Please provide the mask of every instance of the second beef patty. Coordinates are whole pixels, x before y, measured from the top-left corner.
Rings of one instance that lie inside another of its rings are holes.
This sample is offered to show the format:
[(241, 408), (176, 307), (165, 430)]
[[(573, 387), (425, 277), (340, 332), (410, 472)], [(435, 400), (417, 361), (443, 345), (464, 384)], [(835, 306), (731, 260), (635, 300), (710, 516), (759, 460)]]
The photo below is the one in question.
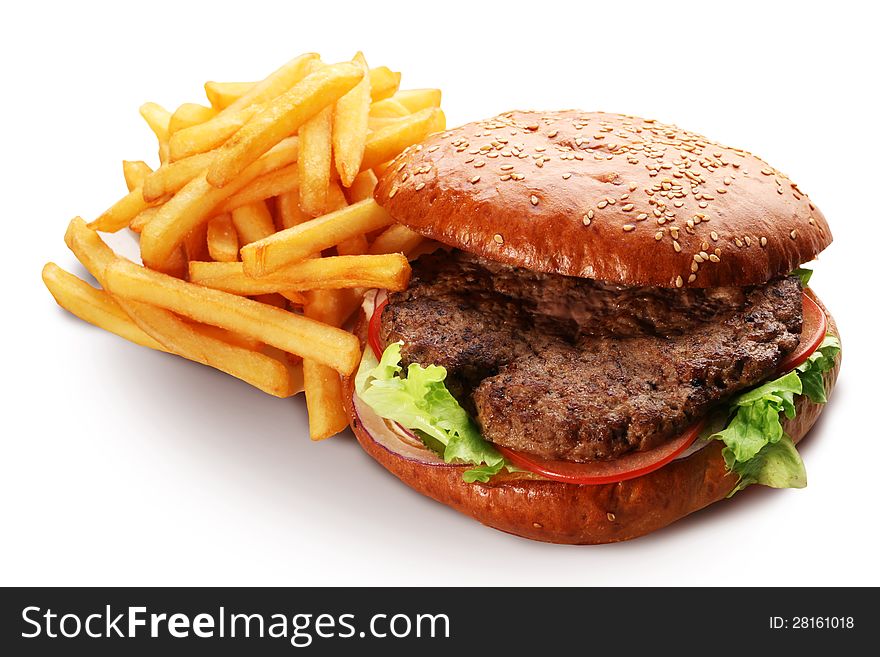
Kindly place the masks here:
[(458, 251), (440, 251), (414, 261), (410, 288), (391, 295), (380, 320), (383, 343), (402, 341), (403, 364), (441, 365), (447, 368), (449, 389), (476, 419), (487, 441), (546, 458), (580, 461), (609, 459), (660, 445), (738, 391), (756, 384), (772, 375), (784, 357), (798, 345), (802, 319), (801, 287), (796, 277), (778, 278), (764, 285), (745, 288), (674, 289), (624, 287), (583, 279), (538, 273), (489, 261)]

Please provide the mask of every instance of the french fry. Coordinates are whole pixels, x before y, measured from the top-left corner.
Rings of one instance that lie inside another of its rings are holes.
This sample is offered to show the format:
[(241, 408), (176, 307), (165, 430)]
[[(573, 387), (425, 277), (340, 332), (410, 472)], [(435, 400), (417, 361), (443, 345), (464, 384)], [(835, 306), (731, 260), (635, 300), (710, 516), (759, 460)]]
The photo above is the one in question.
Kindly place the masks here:
[(320, 296), (321, 302), (324, 306), (323, 316), (325, 324), (336, 327), (340, 327), (344, 325), (355, 311), (360, 307), (363, 299), (364, 290), (360, 288), (354, 289), (341, 289), (329, 291), (315, 291), (307, 293), (306, 307), (309, 303), (315, 304), (318, 293), (332, 292), (332, 294)]
[(100, 216), (89, 224), (90, 229), (105, 232), (116, 232), (130, 225), (135, 218), (142, 212), (156, 203), (145, 202), (142, 191), (142, 187), (136, 187), (107, 210)]
[(386, 118), (393, 119), (405, 117), (412, 113), (407, 107), (397, 100), (391, 97), (373, 103), (370, 108), (369, 116), (376, 118)]
[(207, 152), (221, 145), (240, 130), (249, 120), (261, 110), (261, 106), (253, 105), (233, 111), (229, 111), (219, 114), (208, 121), (181, 129), (171, 135), (168, 141), (170, 160), (174, 161), (186, 158), (196, 154)]
[(216, 326), (205, 324), (196, 323), (189, 320), (182, 320), (188, 325), (194, 328), (199, 334), (217, 339), (228, 343), (237, 346), (254, 351), (261, 351), (266, 347), (263, 343), (257, 340), (252, 339)]
[(284, 160), (281, 153), (274, 160), (271, 153), (251, 164), (235, 181), (220, 189), (214, 187), (207, 182), (205, 172), (199, 175), (188, 183), (168, 201), (160, 207), (156, 214), (143, 229), (140, 245), (142, 259), (147, 266), (155, 268), (165, 262), (193, 229), (208, 220), (222, 202), (242, 189), (253, 180), (265, 173), (268, 167), (275, 167), (279, 160)]
[(113, 295), (156, 306), (181, 314), (199, 322), (221, 327), (331, 367), (348, 376), (356, 368), (361, 346), (357, 337), (340, 329), (329, 327), (310, 319), (242, 297), (179, 280), (124, 261), (117, 261), (107, 267), (105, 273), (106, 287)]
[(378, 101), (391, 96), (398, 90), (401, 78), (401, 73), (392, 71), (387, 67), (382, 66), (370, 69), (369, 73), (370, 79), (371, 97), (373, 101)]
[(380, 288), (395, 291), (405, 289), (408, 283), (411, 269), (406, 258), (399, 253), (376, 255), (336, 256), (308, 259), (285, 267), (266, 276), (255, 278), (247, 275), (241, 262), (208, 262), (190, 261), (189, 266), (189, 279), (192, 283), (240, 295), (250, 296), (277, 292), (353, 288)]
[(201, 124), (214, 117), (218, 113), (213, 108), (193, 103), (186, 103), (179, 106), (172, 115), (169, 121), (169, 136), (182, 129)]
[[(348, 428), (349, 419), (342, 400), (342, 387), (339, 375), (335, 370), (306, 357), (303, 361), (303, 378), (309, 422), (310, 439), (317, 441), (328, 438)], [(333, 317), (332, 312), (338, 304), (338, 292), (325, 290), (311, 293), (304, 309), (305, 316), (324, 323)]]
[(213, 108), (218, 111), (225, 109), (234, 102), (244, 95), (254, 87), (256, 83), (250, 82), (223, 82), (207, 81), (204, 86), (206, 96)]
[(393, 158), (405, 148), (422, 140), (430, 133), (442, 129), (439, 125), (444, 122), (441, 109), (429, 108), (413, 114), (399, 121), (369, 135), (367, 139), (364, 157), (361, 164), (362, 170), (370, 169)]
[(123, 173), (127, 187), (129, 192), (133, 191), (136, 187), (142, 186), (147, 176), (153, 172), (152, 168), (143, 161), (132, 161), (124, 160), (122, 164), (123, 168)]
[(211, 219), (208, 223), (206, 239), (210, 258), (218, 262), (234, 262), (238, 260), (240, 245), (235, 227), (229, 214), (222, 214)]
[(255, 179), (240, 191), (230, 197), (218, 207), (217, 212), (230, 212), (238, 208), (292, 191), (296, 194), (299, 188), (299, 172), (296, 164), (292, 164), (285, 167), (265, 174)]
[(207, 223), (203, 223), (191, 232), (184, 240), (183, 247), (186, 261), (198, 261), (205, 260), (209, 255), (207, 240)]
[(341, 63), (324, 67), (310, 74), (283, 94), (266, 104), (263, 110), (255, 116), (218, 150), (215, 161), (209, 169), (207, 179), (211, 185), (221, 188), (228, 184), (261, 155), (296, 130), (309, 119), (353, 88), (363, 76), (362, 70), (353, 64)]
[(358, 174), (347, 191), (347, 198), (350, 203), (355, 203), (366, 199), (373, 198), (374, 189), (378, 181), (376, 176), (372, 170), (368, 169)]
[(298, 160), (300, 209), (306, 214), (312, 217), (327, 213), (327, 197), (330, 178), (332, 153), (331, 148), (332, 106), (327, 106), (302, 125), (299, 130), (300, 148)]
[(276, 199), (276, 206), (279, 221), (278, 230), (282, 230), (287, 229), (311, 219), (312, 218), (302, 212), (299, 206), (299, 195), (298, 188), (293, 190), (279, 194)]
[[(281, 362), (254, 351), (233, 345), (204, 333), (200, 333), (197, 326), (191, 325), (166, 310), (134, 301), (117, 298), (117, 302), (135, 323), (146, 333), (162, 345), (165, 349), (190, 360), (216, 368), (244, 381), (274, 396), (285, 397), (294, 394), (293, 384), (287, 367)], [(84, 266), (107, 291), (108, 289), (106, 271), (115, 264), (140, 268), (115, 255), (96, 233), (88, 228), (83, 220), (78, 217), (71, 221), (65, 236), (65, 242)], [(174, 281), (178, 280), (159, 273), (153, 275)]]
[(102, 290), (96, 289), (81, 279), (59, 267), (54, 263), (49, 263), (44, 266), (42, 273), (43, 282), (60, 306), (86, 322), (115, 334), (133, 343), (160, 351), (167, 351), (162, 345), (139, 328), (112, 297)]
[[(370, 94), (370, 75), (365, 75), (363, 79), (350, 91), (337, 101), (333, 115), (332, 140), (335, 166), (343, 186), (349, 188), (360, 169), (360, 164), (364, 153), (371, 99)], [(362, 53), (358, 52), (352, 61), (361, 67), (364, 72), (368, 71), (367, 63)]]
[(254, 295), (253, 299), (260, 303), (281, 309), (286, 310), (288, 306), (288, 299), (279, 293), (271, 293), (269, 294)]
[(408, 254), (414, 250), (425, 239), (421, 235), (401, 224), (394, 224), (377, 236), (369, 248), (369, 254), (376, 254), (401, 253)]
[[(156, 200), (168, 194), (174, 194), (194, 178), (205, 171), (215, 157), (213, 153), (198, 153), (182, 159), (165, 163), (145, 179), (143, 193), (145, 200), (150, 201)], [(258, 160), (263, 175), (284, 167), (296, 161), (298, 153), (298, 137), (294, 136), (283, 140)]]
[[(279, 232), (271, 236), (242, 248), (241, 255), (245, 270), (251, 276), (263, 276), (288, 264), (302, 260), (313, 254), (336, 245), (350, 238), (383, 228), (394, 221), (372, 198)], [(144, 233), (154, 225), (155, 220), (148, 225)]]
[(136, 233), (141, 233), (143, 229), (159, 212), (159, 207), (149, 207), (134, 217), (129, 225), (129, 228)]
[(141, 105), (139, 112), (155, 135), (159, 145), (159, 157), (161, 162), (167, 161), (169, 154), (169, 125), (171, 117), (171, 113), (160, 105), (150, 102)]
[(234, 209), (231, 214), (232, 222), (235, 227), (241, 245), (249, 244), (265, 238), (275, 233), (274, 221), (264, 201), (259, 201)]
[(318, 60), (318, 55), (308, 52), (288, 62), (260, 82), (255, 84), (212, 119), (200, 125), (179, 131), (173, 135), (170, 146), (172, 159), (180, 159), (196, 153), (208, 151), (222, 144), (235, 133), (256, 113), (262, 109), (261, 105), (274, 99), (302, 80), (312, 63)]
[(439, 108), (441, 103), (441, 90), (426, 88), (422, 89), (400, 90), (395, 93), (391, 98), (405, 107), (409, 112), (414, 113), (427, 108)]

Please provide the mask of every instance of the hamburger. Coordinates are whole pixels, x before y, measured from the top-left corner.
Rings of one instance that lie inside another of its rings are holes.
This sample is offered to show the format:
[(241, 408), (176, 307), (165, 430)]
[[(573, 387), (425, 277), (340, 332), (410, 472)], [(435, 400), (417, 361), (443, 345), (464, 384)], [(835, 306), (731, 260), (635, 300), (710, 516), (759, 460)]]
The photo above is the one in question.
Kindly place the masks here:
[(626, 540), (649, 533), (754, 484), (799, 488), (806, 485), (806, 471), (795, 446), (815, 422), (838, 376), (840, 343), (834, 319), (808, 286), (810, 271), (801, 267), (830, 244), (832, 236), (823, 214), (788, 177), (752, 154), (657, 121), (610, 113), (515, 111), (439, 133), (401, 153), (385, 170), (374, 197), (395, 219), (437, 247), (413, 261), (411, 285), (403, 292), (368, 294), (357, 330), (366, 347), (359, 371), (346, 382), (346, 401), (354, 432), (365, 451), (410, 487), (494, 528), (528, 538), (557, 543), (594, 544)]

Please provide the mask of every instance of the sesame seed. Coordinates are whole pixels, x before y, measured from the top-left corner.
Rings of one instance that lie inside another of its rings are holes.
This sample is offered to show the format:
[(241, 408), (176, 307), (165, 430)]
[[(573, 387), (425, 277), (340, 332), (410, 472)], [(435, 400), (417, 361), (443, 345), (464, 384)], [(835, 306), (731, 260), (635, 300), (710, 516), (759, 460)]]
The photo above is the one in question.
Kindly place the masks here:
[(662, 240), (663, 236), (663, 232), (661, 231), (657, 231), (659, 232), (655, 233), (655, 240), (659, 241)]
[(674, 240), (673, 243), (673, 247), (676, 253), (681, 252), (681, 246), (679, 242)]
[(419, 191), (425, 187), (425, 183), (424, 182), (420, 182), (415, 186), (414, 190)]
[(767, 238), (762, 236), (760, 239), (760, 244), (762, 248), (767, 246)]
[(496, 243), (499, 244), (503, 244), (504, 241), (502, 235), (498, 234), (495, 234), (493, 238)]
[(693, 283), (696, 279), (697, 278), (696, 273), (691, 273), (688, 278), (688, 282), (691, 283)]
[(794, 229), (790, 232), (790, 236), (792, 240), (795, 240), (797, 237), (797, 233), (796, 229)]
[(567, 172), (567, 173), (562, 174), (562, 178), (565, 180), (569, 179), (570, 178), (572, 174)]
[(616, 518), (615, 514), (611, 512), (608, 512), (606, 515), (607, 519), (612, 522), (613, 522)]
[(478, 175), (471, 178), (470, 181), (471, 184), (474, 184), (480, 181), (480, 176)]
[(735, 240), (734, 240), (737, 247), (742, 247), (743, 245), (743, 243), (741, 239), (739, 238), (735, 238)]
[(586, 216), (590, 219), (592, 219), (594, 216), (594, 212), (592, 209), (588, 210), (588, 211)]
[(676, 287), (680, 288), (684, 286), (684, 282), (681, 276), (680, 275), (676, 277), (675, 281)]
[(506, 165), (502, 165), (500, 168), (501, 170), (506, 171), (511, 170), (515, 167), (512, 165), (508, 164)]
[(701, 255), (699, 254), (694, 254), (693, 257), (694, 262), (698, 263), (702, 263), (703, 261), (703, 259)]
[(693, 261), (692, 262), (690, 267), (692, 272), (695, 273), (699, 270), (699, 265), (697, 262)]
[(548, 133), (548, 137), (551, 138), (553, 138), (557, 136), (558, 132), (558, 130), (551, 131), (553, 132)]
[(746, 246), (751, 246), (751, 237), (747, 235), (744, 239), (746, 244)]
[(717, 233), (718, 232), (712, 231), (710, 234), (711, 239), (714, 241), (718, 241), (719, 237)]
[(639, 213), (641, 214), (637, 215), (636, 219), (640, 221), (646, 220), (648, 217), (649, 216), (645, 213)]
[(537, 205), (539, 201), (538, 197), (536, 195), (532, 194), (530, 197), (530, 201), (533, 206)]
[(706, 251), (701, 251), (699, 254), (702, 259), (705, 260), (709, 257)]
[(709, 255), (709, 261), (715, 263), (716, 263), (720, 262), (720, 258), (716, 255), (714, 253)]
[(481, 160), (474, 163), (474, 168), (479, 168), (484, 166), (485, 165), (485, 161)]
[(623, 227), (623, 231), (626, 232), (630, 232), (634, 230), (635, 230), (636, 226), (633, 224), (624, 224)]
[(604, 209), (608, 204), (608, 200), (602, 200), (597, 203), (597, 207), (600, 209)]
[(591, 223), (591, 219), (589, 215), (584, 215), (582, 219), (582, 222), (584, 226), (589, 226)]
[(622, 206), (621, 210), (624, 212), (628, 212), (633, 210), (634, 208), (634, 204), (630, 203), (626, 204), (627, 205)]
[(761, 173), (765, 175), (772, 175), (773, 173), (773, 171), (772, 170), (768, 168), (765, 168), (761, 170)]

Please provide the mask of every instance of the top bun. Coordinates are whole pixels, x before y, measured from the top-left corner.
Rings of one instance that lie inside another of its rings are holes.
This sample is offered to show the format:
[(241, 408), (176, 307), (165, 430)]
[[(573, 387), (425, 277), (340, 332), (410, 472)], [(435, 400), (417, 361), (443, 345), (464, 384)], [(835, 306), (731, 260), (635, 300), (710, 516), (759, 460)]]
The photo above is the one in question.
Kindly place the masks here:
[(402, 152), (387, 169), (376, 189), (375, 198), (395, 219), (429, 238), (497, 261), (534, 270), (633, 285), (705, 287), (760, 284), (814, 258), (833, 238), (823, 215), (788, 177), (746, 151), (724, 146), (674, 126), (632, 116), (570, 110), (554, 112), (515, 111), (439, 133)]

